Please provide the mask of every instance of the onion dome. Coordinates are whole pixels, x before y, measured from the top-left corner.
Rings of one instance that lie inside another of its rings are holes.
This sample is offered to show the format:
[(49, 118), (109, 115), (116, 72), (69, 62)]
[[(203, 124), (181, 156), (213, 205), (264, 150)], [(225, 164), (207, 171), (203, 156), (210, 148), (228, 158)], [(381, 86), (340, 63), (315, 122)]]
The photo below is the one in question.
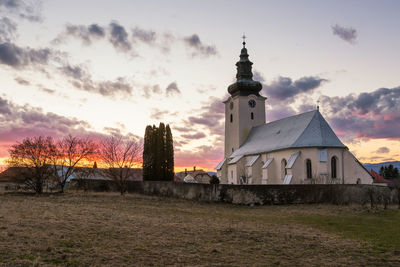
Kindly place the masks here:
[(247, 44), (243, 40), (243, 48), (241, 49), (240, 60), (236, 64), (237, 68), (237, 72), (236, 77), (237, 81), (228, 87), (228, 91), (232, 97), (237, 95), (246, 96), (253, 94), (259, 96), (259, 92), (261, 91), (262, 87), (261, 83), (252, 79), (253, 75), (252, 70), (252, 62), (248, 59), (249, 55), (248, 56), (247, 50), (245, 46)]

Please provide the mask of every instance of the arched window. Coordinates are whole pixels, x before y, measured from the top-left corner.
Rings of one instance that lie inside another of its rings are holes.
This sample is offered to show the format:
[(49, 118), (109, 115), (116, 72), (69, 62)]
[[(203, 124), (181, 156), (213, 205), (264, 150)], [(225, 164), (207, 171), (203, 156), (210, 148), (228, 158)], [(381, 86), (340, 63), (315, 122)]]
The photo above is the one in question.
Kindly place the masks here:
[(307, 174), (306, 178), (311, 179), (312, 177), (312, 166), (311, 161), (312, 160), (308, 159), (306, 161), (306, 174)]
[(287, 174), (287, 170), (286, 167), (287, 163), (286, 159), (282, 159), (281, 164), (281, 168), (282, 172), (281, 170), (282, 176), (281, 174), (283, 180)]
[(251, 112), (251, 120), (254, 120), (254, 114), (255, 113)]
[(230, 114), (230, 121), (232, 124), (233, 120), (233, 116), (234, 115)]
[(331, 178), (337, 178), (337, 159), (334, 155), (331, 159)]

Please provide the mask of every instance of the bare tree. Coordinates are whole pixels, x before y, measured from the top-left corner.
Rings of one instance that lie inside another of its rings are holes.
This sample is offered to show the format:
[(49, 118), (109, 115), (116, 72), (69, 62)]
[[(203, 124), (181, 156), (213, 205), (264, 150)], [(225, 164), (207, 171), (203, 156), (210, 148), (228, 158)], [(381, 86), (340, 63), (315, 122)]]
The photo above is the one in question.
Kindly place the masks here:
[(53, 174), (58, 180), (59, 187), (61, 192), (64, 192), (64, 188), (66, 183), (69, 178), (75, 174), (77, 169), (78, 165), (82, 165), (85, 160), (88, 161), (93, 157), (97, 150), (97, 145), (91, 140), (77, 137), (75, 136), (69, 135), (57, 142), (55, 149), (55, 153), (53, 153), (52, 162), (53, 167), (52, 168)]
[(103, 164), (106, 168), (104, 172), (106, 176), (116, 182), (117, 185), (122, 196), (126, 192), (127, 186), (127, 181), (133, 177), (133, 173), (132, 168), (136, 166), (140, 161), (142, 153), (142, 144), (138, 142), (131, 137), (126, 137), (119, 135), (113, 135), (102, 140), (100, 151), (100, 156)]
[(52, 138), (39, 136), (40, 137), (26, 138), (20, 143), (13, 145), (9, 150), (10, 155), (7, 161), (7, 164), (13, 167), (23, 168), (26, 172), (22, 180), (28, 188), (33, 190), (39, 194), (43, 192), (43, 184), (52, 177), (50, 169), (50, 160), (55, 150), (55, 145)]

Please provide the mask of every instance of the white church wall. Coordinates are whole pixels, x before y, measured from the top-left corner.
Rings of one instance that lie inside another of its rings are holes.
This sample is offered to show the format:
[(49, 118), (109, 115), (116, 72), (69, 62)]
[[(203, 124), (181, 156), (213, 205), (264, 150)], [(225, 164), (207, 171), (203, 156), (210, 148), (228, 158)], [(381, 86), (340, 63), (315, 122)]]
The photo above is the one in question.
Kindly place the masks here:
[(228, 184), (237, 184), (237, 168), (236, 164), (229, 164), (227, 170), (228, 170), (227, 181)]
[[(262, 154), (263, 163), (268, 158), (274, 158), (274, 160), (266, 170), (262, 170), (261, 177), (265, 177), (262, 179), (267, 179), (267, 184), (282, 184), (285, 174), (281, 166), (283, 158), (287, 161), (289, 160), (291, 155), (301, 150), (301, 152), (291, 169), (286, 169), (286, 174), (292, 174), (293, 176), (291, 183), (294, 184), (327, 183), (341, 183), (341, 151), (344, 149), (336, 148), (331, 148), (327, 149), (327, 161), (321, 162), (319, 160), (319, 152), (318, 148), (295, 148), (291, 149), (288, 149)], [(330, 167), (330, 160), (332, 156), (336, 156), (338, 160), (337, 163), (337, 178), (333, 180), (331, 178)], [(306, 163), (306, 159), (310, 159), (312, 164), (312, 179), (307, 179)]]
[[(246, 175), (249, 179), (249, 183), (247, 184), (261, 184), (262, 174), (262, 166), (263, 164), (262, 157), (258, 157), (256, 161), (250, 166), (247, 166), (246, 169)], [(249, 156), (245, 157), (245, 162), (246, 164), (253, 159), (253, 156)]]
[(346, 151), (348, 150), (344, 151), (344, 172), (345, 170), (344, 180), (345, 184), (355, 184), (359, 183), (364, 184), (372, 184), (373, 180), (370, 174), (357, 162), (355, 157), (348, 151)]

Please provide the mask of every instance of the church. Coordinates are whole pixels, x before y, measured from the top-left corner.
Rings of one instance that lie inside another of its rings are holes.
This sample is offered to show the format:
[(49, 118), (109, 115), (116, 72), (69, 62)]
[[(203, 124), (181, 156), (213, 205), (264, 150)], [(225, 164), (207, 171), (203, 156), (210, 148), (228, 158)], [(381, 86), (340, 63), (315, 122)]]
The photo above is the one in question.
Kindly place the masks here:
[(228, 86), (229, 98), (223, 102), (225, 106), (225, 141), (224, 158), (216, 167), (217, 175), (221, 183), (228, 184), (373, 184), (372, 176), (339, 139), (319, 111), (319, 108), (308, 112), (266, 123), (265, 97), (259, 94), (262, 88), (261, 83), (253, 80), (252, 65), (244, 42), (241, 50), (240, 59), (236, 64), (237, 68), (236, 82)]

